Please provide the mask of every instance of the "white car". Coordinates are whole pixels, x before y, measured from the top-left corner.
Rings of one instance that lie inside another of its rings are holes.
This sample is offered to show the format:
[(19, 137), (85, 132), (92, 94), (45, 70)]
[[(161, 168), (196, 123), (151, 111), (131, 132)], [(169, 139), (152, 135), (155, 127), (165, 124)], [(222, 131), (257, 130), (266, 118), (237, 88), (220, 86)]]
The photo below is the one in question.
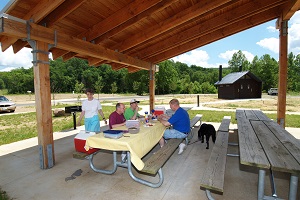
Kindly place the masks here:
[(276, 88), (270, 88), (268, 91), (268, 95), (278, 95), (278, 89)]
[(8, 99), (4, 96), (0, 96), (0, 112), (14, 112), (16, 108), (16, 104)]

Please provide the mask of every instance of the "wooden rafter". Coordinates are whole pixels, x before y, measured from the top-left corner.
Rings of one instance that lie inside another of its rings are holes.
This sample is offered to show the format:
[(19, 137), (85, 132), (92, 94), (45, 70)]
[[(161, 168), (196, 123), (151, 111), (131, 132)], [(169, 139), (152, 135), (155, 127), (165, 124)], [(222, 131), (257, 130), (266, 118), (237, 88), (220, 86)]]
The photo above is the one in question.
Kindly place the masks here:
[[(57, 42), (56, 47), (67, 50), (70, 50), (77, 53), (94, 57), (102, 59), (110, 60), (114, 62), (144, 69), (148, 70), (152, 64), (148, 62), (143, 61), (108, 49), (70, 36), (62, 33), (57, 34)], [(16, 21), (9, 19), (3, 18), (2, 25), (3, 32), (2, 34), (10, 37), (25, 38), (27, 37), (27, 31), (26, 24)], [(30, 23), (30, 35), (31, 39), (45, 42), (49, 44), (54, 43), (55, 34), (53, 29), (48, 28), (34, 24), (35, 23)]]
[[(260, 7), (253, 6), (260, 2), (256, 0), (257, 1), (252, 1), (239, 7), (234, 9), (229, 13), (225, 13), (215, 17), (208, 21), (204, 21), (200, 23), (196, 26), (194, 26), (168, 38), (168, 40), (165, 40), (144, 49), (140, 49), (138, 52), (142, 55), (141, 58), (146, 60), (153, 56), (158, 55), (171, 49), (175, 48), (179, 45), (183, 45), (183, 44), (188, 42), (202, 37), (210, 33), (214, 32), (218, 29), (224, 28), (230, 26), (236, 27), (240, 31), (237, 27), (232, 25), (232, 24), (244, 19), (252, 19), (249, 17), (256, 15), (260, 15), (260, 13), (264, 11), (268, 8), (277, 6), (278, 4), (282, 4), (282, 1), (278, 0), (277, 1), (269, 0), (264, 1), (260, 3)], [(137, 56), (133, 52), (132, 56)], [(219, 24), (216, 28), (215, 24)], [(203, 40), (204, 42), (208, 41), (210, 40)], [(205, 45), (205, 42), (200, 44)], [(248, 9), (252, 7), (254, 9)], [(269, 12), (274, 12), (273, 10)], [(125, 53), (130, 53), (129, 51)], [(276, 18), (276, 15), (273, 17)]]
[[(44, 16), (48, 14), (52, 11), (62, 3), (65, 1), (63, 0), (54, 0), (50, 2), (47, 0), (41, 0), (38, 4), (25, 15), (22, 19), (27, 20), (31, 20), (35, 23), (37, 23), (42, 20)], [(19, 39), (13, 38), (9, 38), (4, 45), (7, 48), (15, 43)], [(26, 45), (27, 43), (20, 40), (18, 48), (14, 47), (14, 52), (16, 53)], [(21, 43), (21, 47), (20, 45)]]
[(284, 10), (282, 14), (282, 20), (289, 20), (294, 14), (294, 13), (300, 9), (300, 0), (293, 0), (289, 2), (289, 4)]
[(158, 9), (162, 9), (166, 6), (170, 5), (170, 3), (174, 3), (174, 0), (168, 0), (162, 3), (161, 0), (157, 0), (153, 1), (145, 1), (142, 5), (138, 1), (134, 1), (129, 4), (118, 12), (115, 13), (109, 17), (95, 25), (90, 29), (76, 36), (79, 38), (86, 38), (87, 42), (88, 41), (96, 40), (93, 42), (98, 45), (107, 35), (112, 36), (112, 32), (119, 32), (138, 21), (147, 16)]
[(118, 49), (118, 51), (122, 52), (137, 45), (142, 43), (143, 42), (151, 39), (171, 29), (175, 28), (181, 24), (182, 24), (198, 16), (223, 4), (231, 0), (216, 0), (214, 1), (201, 1), (198, 3), (186, 9), (164, 21), (159, 23), (155, 26), (150, 27), (146, 30), (140, 33), (138, 33), (133, 36), (132, 36), (130, 40), (126, 40), (121, 43), (116, 45), (117, 46), (112, 47), (112, 49)]
[[(181, 44), (166, 51), (157, 55), (149, 57), (148, 59), (154, 61), (154, 63), (158, 63), (165, 60), (167, 58), (171, 58), (177, 55), (178, 52), (183, 53), (187, 52), (198, 47), (199, 45), (202, 46), (213, 42), (223, 38), (226, 36), (232, 35), (236, 33), (247, 29), (252, 27), (266, 22), (276, 18), (279, 14), (279, 12), (277, 8), (272, 9), (274, 10), (269, 10), (261, 13), (258, 15), (252, 16), (252, 17), (241, 20), (234, 23), (229, 27), (224, 28), (222, 27), (202, 36), (198, 38), (196, 38), (186, 43)], [(264, 18), (259, 17), (264, 14)]]

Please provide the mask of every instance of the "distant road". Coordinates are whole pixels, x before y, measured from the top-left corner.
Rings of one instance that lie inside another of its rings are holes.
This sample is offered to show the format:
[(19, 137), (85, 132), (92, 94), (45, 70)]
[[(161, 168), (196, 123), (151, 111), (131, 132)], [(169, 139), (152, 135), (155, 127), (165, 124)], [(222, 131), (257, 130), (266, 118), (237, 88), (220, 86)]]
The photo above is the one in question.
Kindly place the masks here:
[[(149, 100), (149, 96), (119, 96), (113, 97), (114, 96), (110, 97), (106, 97), (100, 98), (100, 100), (101, 102), (106, 101), (125, 102), (123, 103), (130, 102), (130, 100), (134, 98), (141, 101), (148, 100)], [(72, 98), (74, 99), (65, 99), (51, 100), (52, 104), (62, 103), (71, 103), (78, 102), (77, 98)], [(35, 106), (35, 102), (33, 100), (32, 102), (24, 103), (16, 103), (17, 107), (20, 106)], [(85, 100), (87, 98), (81, 98), (81, 101)]]

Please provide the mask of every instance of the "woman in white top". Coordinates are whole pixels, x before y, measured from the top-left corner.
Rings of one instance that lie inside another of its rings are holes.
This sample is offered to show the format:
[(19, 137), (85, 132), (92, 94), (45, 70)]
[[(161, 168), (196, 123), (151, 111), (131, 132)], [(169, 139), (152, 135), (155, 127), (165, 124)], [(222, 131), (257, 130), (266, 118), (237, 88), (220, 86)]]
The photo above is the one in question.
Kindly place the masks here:
[(78, 121), (77, 125), (80, 126), (81, 121), (84, 115), (85, 119), (84, 118), (85, 129), (87, 131), (96, 132), (100, 132), (100, 125), (98, 113), (100, 114), (105, 122), (106, 125), (107, 123), (107, 122), (104, 116), (100, 102), (93, 97), (94, 93), (94, 90), (89, 88), (87, 89), (86, 90), (86, 94), (88, 99), (83, 101), (82, 106), (82, 111)]

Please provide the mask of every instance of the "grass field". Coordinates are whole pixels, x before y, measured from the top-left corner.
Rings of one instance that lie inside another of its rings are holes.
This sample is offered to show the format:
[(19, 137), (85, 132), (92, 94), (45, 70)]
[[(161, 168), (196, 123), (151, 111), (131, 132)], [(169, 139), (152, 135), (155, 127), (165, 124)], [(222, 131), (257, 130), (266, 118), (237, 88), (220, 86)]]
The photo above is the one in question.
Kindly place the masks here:
[[(194, 110), (188, 110), (191, 118), (197, 114), (203, 114), (203, 121), (212, 122), (221, 122), (223, 116), (231, 116), (231, 123), (235, 124), (235, 108), (251, 108), (260, 109), (264, 111), (274, 111), (274, 113), (266, 114), (270, 119), (277, 119), (276, 113), (277, 105), (276, 107), (277, 97), (275, 96), (266, 96), (260, 100), (254, 100), (236, 102), (220, 103), (220, 101), (217, 97), (217, 95), (200, 95), (200, 104), (202, 101), (203, 106), (214, 108), (227, 109), (233, 110), (231, 111)], [(34, 106), (24, 106), (22, 107), (17, 107), (16, 112), (27, 112), (25, 113), (17, 113), (12, 115), (0, 114), (0, 145), (6, 144), (30, 138), (37, 136), (36, 121), (36, 115)], [(73, 128), (73, 115), (58, 117), (52, 117), (53, 131), (56, 132), (68, 130)], [(178, 98), (182, 104), (193, 104), (197, 103), (196, 95), (166, 95), (161, 98), (157, 98), (156, 104), (168, 104), (169, 100), (173, 98)], [(300, 98), (293, 96), (287, 98), (287, 112), (300, 112)], [(288, 114), (286, 116), (286, 127), (300, 127), (299, 120), (300, 122), (300, 115)], [(17, 100), (16, 102), (25, 102), (32, 101), (33, 97), (29, 97), (29, 95), (13, 95), (8, 97)], [(106, 118), (115, 110), (115, 102), (112, 102), (112, 106), (103, 106), (103, 111)], [(66, 99), (74, 97), (74, 94), (57, 94), (55, 99)], [(67, 105), (59, 103), (52, 107), (52, 109), (59, 108), (63, 108)], [(148, 105), (150, 101), (142, 101), (140, 105)], [(211, 103), (212, 102), (217, 102), (215, 103), (206, 105), (205, 102)], [(94, 97), (98, 97), (96, 93)], [(105, 95), (101, 94), (102, 98)], [(80, 116), (77, 113), (77, 118)], [(83, 120), (81, 124), (84, 124)]]

